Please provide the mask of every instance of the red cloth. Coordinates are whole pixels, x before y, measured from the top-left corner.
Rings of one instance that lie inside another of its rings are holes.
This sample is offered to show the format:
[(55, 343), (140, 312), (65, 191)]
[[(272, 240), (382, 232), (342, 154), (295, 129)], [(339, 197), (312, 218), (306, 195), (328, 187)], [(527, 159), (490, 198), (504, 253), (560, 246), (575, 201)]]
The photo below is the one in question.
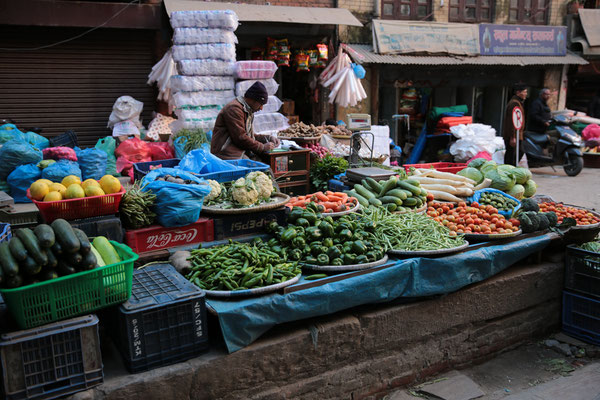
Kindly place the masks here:
[(467, 164), (474, 160), (478, 158), (482, 158), (488, 161), (490, 161), (492, 160), (492, 156), (487, 152), (486, 151), (482, 151), (482, 152), (477, 153), (474, 157), (467, 161)]
[(595, 138), (600, 138), (600, 126), (596, 124), (590, 124), (583, 129), (582, 134), (583, 139), (587, 141), (588, 140), (597, 139)]
[(471, 124), (472, 122), (472, 117), (470, 116), (465, 116), (461, 117), (444, 117), (440, 118), (437, 124), (437, 127), (442, 128), (448, 128), (454, 126), (456, 126), (462, 124)]

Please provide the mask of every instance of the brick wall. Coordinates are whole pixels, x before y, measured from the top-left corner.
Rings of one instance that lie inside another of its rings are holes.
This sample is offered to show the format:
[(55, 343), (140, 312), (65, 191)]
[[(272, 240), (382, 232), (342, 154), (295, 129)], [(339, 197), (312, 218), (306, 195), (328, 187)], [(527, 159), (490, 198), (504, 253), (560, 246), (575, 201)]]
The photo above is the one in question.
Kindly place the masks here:
[(353, 12), (362, 13), (370, 13), (374, 12), (375, 8), (375, 1), (381, 1), (379, 0), (338, 0), (338, 7), (347, 9)]
[[(293, 0), (295, 1), (287, 0), (244, 0), (241, 2), (245, 4), (264, 5), (289, 6), (308, 7), (314, 7), (335, 8), (335, 0)], [(223, 2), (232, 3), (240, 3), (240, 1), (223, 0)]]

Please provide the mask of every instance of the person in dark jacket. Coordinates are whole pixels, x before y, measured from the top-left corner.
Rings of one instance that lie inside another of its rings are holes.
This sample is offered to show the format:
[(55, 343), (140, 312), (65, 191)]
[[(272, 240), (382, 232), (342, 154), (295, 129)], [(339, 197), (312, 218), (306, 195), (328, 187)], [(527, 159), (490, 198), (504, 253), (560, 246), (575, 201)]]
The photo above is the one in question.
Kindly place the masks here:
[(264, 85), (256, 81), (246, 92), (243, 97), (238, 97), (229, 103), (221, 110), (216, 119), (211, 142), (211, 153), (222, 159), (235, 159), (250, 158), (255, 155), (264, 154), (268, 152), (279, 145), (279, 138), (269, 135), (255, 135), (253, 129), (254, 113), (261, 110), (268, 100), (268, 94)]
[(528, 130), (534, 132), (545, 134), (550, 124), (552, 116), (550, 108), (547, 103), (551, 95), (550, 89), (545, 88), (541, 90), (538, 98), (532, 102), (528, 116)]
[(503, 124), (503, 129), (502, 136), (505, 143), (506, 150), (504, 159), (504, 163), (516, 166), (516, 141), (519, 140), (519, 161), (522, 157), (523, 153), (522, 141), (523, 137), (524, 125), (520, 130), (517, 139), (517, 133), (513, 123), (513, 111), (517, 108), (520, 110), (523, 123), (525, 120), (525, 115), (523, 103), (527, 97), (528, 91), (527, 86), (520, 84), (514, 86), (514, 95), (507, 104)]
[(600, 90), (599, 90), (592, 99), (590, 103), (589, 104), (587, 114), (591, 117), (600, 119)]

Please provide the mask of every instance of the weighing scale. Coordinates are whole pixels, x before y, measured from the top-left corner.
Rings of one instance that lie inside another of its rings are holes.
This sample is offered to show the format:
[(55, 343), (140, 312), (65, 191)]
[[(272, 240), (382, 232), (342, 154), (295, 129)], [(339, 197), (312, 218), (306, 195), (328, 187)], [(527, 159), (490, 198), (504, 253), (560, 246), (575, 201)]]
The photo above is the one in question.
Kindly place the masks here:
[(375, 167), (365, 167), (363, 168), (351, 168), (346, 171), (346, 177), (348, 181), (356, 183), (360, 183), (362, 179), (369, 177), (377, 181), (390, 179), (389, 178), (397, 173), (396, 172)]
[[(374, 136), (371, 131), (371, 116), (367, 114), (352, 113), (347, 115), (348, 120), (347, 127), (349, 130), (353, 132), (350, 143), (350, 158), (349, 162), (350, 166), (372, 165), (374, 144)], [(363, 145), (370, 151), (370, 158), (368, 162), (361, 157), (359, 153)], [(371, 144), (369, 145), (365, 140), (364, 135), (371, 135)]]

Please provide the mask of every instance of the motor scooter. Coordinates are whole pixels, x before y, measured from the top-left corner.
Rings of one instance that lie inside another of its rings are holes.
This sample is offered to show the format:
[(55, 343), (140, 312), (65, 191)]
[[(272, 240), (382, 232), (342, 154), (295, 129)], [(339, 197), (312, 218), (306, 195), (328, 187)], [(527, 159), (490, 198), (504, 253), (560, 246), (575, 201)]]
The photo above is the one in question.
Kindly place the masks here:
[[(562, 165), (565, 172), (568, 176), (575, 176), (579, 174), (583, 168), (583, 156), (582, 152), (583, 142), (582, 138), (569, 126), (570, 122), (569, 117), (562, 115), (554, 115), (546, 133), (540, 133), (529, 131), (524, 132), (523, 144), (529, 167), (534, 167)], [(558, 138), (557, 144), (552, 145), (550, 139), (550, 135)]]

